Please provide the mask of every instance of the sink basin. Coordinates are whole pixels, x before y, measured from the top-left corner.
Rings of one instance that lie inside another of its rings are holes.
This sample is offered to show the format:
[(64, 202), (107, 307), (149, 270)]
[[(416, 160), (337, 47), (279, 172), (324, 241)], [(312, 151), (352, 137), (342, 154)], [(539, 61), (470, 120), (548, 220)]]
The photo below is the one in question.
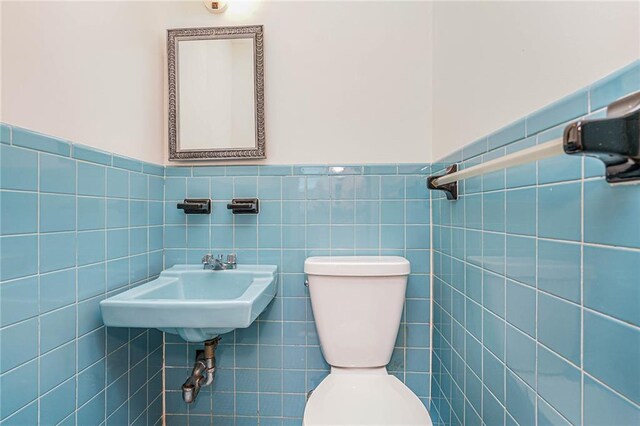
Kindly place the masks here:
[(157, 328), (165, 332), (178, 335), (188, 342), (201, 342), (238, 328), (247, 328), (256, 319), (274, 297), (277, 289), (277, 265), (238, 265), (237, 269), (221, 271), (204, 270), (201, 265), (175, 265), (161, 273), (157, 279), (106, 299), (100, 302), (104, 325), (114, 327)]

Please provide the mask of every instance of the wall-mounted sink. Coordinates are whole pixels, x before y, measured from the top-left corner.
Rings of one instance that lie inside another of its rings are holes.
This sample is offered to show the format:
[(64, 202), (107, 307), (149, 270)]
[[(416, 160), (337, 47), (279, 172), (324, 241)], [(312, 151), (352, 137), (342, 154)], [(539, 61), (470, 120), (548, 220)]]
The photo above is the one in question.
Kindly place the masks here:
[(114, 327), (157, 328), (165, 332), (179, 335), (185, 340), (191, 342), (201, 342), (238, 328), (247, 328), (266, 307), (276, 294), (277, 286), (277, 265), (239, 265), (237, 269), (217, 271), (205, 270), (200, 265), (176, 265), (164, 271), (154, 280), (104, 300), (100, 304), (105, 325)]

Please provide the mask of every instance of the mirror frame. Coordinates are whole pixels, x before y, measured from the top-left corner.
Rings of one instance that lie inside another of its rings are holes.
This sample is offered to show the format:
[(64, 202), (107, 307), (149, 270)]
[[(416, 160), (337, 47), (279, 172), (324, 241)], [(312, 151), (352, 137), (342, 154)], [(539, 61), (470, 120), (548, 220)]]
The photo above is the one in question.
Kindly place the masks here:
[[(221, 160), (244, 159), (266, 159), (265, 144), (264, 103), (264, 64), (263, 41), (263, 25), (254, 25), (252, 26), (213, 27), (167, 29), (168, 83), (168, 124), (169, 160)], [(178, 42), (182, 40), (202, 40), (233, 39), (248, 38), (253, 39), (254, 67), (254, 91), (256, 127), (255, 131), (256, 139), (255, 148), (226, 148), (187, 150), (181, 150), (179, 143), (179, 111), (178, 98), (179, 94), (177, 57), (178, 53)]]

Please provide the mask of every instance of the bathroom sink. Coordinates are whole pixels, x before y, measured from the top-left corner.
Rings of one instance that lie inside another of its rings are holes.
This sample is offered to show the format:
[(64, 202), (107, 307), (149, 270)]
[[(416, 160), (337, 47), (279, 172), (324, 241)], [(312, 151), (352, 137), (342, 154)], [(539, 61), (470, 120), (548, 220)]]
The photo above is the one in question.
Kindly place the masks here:
[(277, 265), (239, 265), (237, 269), (216, 271), (205, 269), (199, 265), (175, 265), (161, 273), (157, 279), (106, 299), (100, 303), (104, 324), (111, 327), (157, 328), (167, 333), (176, 334), (190, 342), (201, 342), (238, 328), (247, 328), (266, 307), (276, 294), (277, 284)]

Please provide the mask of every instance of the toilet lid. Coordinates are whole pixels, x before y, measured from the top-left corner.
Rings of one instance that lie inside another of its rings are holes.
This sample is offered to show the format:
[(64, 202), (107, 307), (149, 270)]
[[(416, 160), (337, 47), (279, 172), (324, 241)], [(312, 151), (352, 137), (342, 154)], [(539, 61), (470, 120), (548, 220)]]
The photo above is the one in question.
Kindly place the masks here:
[(344, 374), (329, 374), (312, 393), (306, 405), (303, 422), (303, 426), (319, 426), (358, 425), (431, 426), (432, 422), (426, 409), (417, 396), (399, 380), (394, 376), (386, 374), (382, 375)]

